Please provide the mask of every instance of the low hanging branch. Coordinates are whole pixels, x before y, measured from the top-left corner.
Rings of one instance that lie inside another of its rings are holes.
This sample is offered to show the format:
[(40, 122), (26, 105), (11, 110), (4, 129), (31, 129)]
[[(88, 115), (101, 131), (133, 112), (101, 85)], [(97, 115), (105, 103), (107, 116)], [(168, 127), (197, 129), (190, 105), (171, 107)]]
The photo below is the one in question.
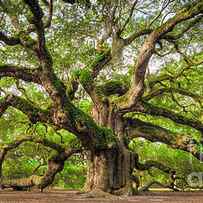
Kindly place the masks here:
[(140, 188), (139, 188), (138, 192), (145, 192), (149, 190), (149, 188), (153, 186), (154, 185), (158, 185), (162, 187), (160, 188), (168, 188), (173, 190), (174, 191), (180, 191), (178, 189), (173, 187), (170, 185), (166, 185), (161, 183), (157, 181), (152, 181), (147, 184)]
[(199, 131), (203, 134), (203, 123), (197, 120), (188, 118), (174, 112), (162, 107), (157, 107), (152, 104), (145, 102), (143, 102), (143, 108), (139, 110), (143, 113), (149, 114), (155, 116), (160, 116), (171, 119), (173, 121), (180, 124), (189, 126)]
[(142, 170), (149, 170), (151, 168), (156, 168), (160, 170), (165, 172), (166, 173), (170, 173), (171, 169), (171, 168), (164, 165), (163, 164), (156, 161), (150, 160), (149, 160), (144, 163), (137, 162), (135, 167), (137, 168), (135, 169)]
[[(58, 172), (62, 171), (64, 167), (64, 162), (71, 156), (76, 153), (78, 153), (82, 151), (81, 149), (67, 149), (63, 146), (59, 144), (57, 144), (45, 138), (37, 138), (30, 136), (29, 136), (13, 142), (13, 143), (9, 144), (1, 149), (0, 150), (0, 184), (1, 188), (12, 188), (17, 190), (23, 189), (21, 190), (26, 189), (36, 186), (41, 189), (41, 191), (48, 186), (53, 183), (55, 176)], [(49, 157), (48, 164), (48, 168), (44, 175), (40, 177), (40, 176), (33, 175), (27, 178), (10, 180), (4, 180), (2, 177), (2, 165), (5, 158), (8, 152), (16, 148), (23, 143), (28, 141), (38, 143), (55, 150), (58, 152), (50, 158)]]
[(125, 132), (126, 132), (128, 137), (131, 139), (139, 137), (142, 137), (152, 142), (160, 142), (170, 145), (173, 143), (175, 135), (173, 133), (166, 129), (162, 127), (152, 124), (148, 122), (145, 122), (139, 119), (133, 118), (125, 118), (124, 123), (125, 121)]
[(41, 179), (39, 184), (38, 185), (39, 189), (40, 188), (42, 192), (43, 190), (43, 189), (52, 184), (54, 180), (56, 174), (62, 171), (63, 170), (65, 161), (71, 156), (76, 153), (82, 152), (81, 151), (81, 149), (68, 149), (54, 155), (48, 160), (48, 168), (47, 170)]
[(53, 142), (52, 142), (45, 138), (36, 138), (33, 136), (29, 136), (16, 140), (11, 143), (0, 148), (0, 178), (2, 174), (2, 165), (5, 158), (8, 152), (16, 148), (20, 145), (26, 142), (33, 142), (41, 144), (44, 146), (46, 146), (59, 152), (66, 150), (62, 146)]
[(146, 122), (139, 120), (140, 119), (125, 118), (125, 130), (127, 134), (130, 139), (135, 138), (141, 137), (146, 139), (152, 142), (160, 142), (166, 144), (170, 147), (174, 149), (179, 149), (187, 152), (192, 154), (193, 156), (199, 160), (203, 160), (203, 154), (197, 150), (196, 141), (195, 141), (187, 136), (183, 135), (177, 135), (173, 133), (169, 130), (159, 126)]
[[(170, 189), (174, 191), (185, 191), (183, 190), (187, 188), (187, 187), (191, 189), (201, 189), (201, 187), (194, 187), (190, 186), (186, 180), (185, 179), (185, 178), (180, 177), (176, 177), (171, 181), (174, 181), (170, 184), (164, 184), (158, 181), (154, 180), (151, 181), (145, 185), (143, 187), (139, 188), (138, 192), (144, 192), (150, 190), (148, 189), (154, 185), (158, 185), (162, 188), (166, 188)], [(180, 180), (185, 184), (183, 185), (182, 186), (182, 187), (176, 185), (175, 182), (176, 180)]]
[(139, 170), (148, 170), (152, 168), (156, 168), (166, 173), (170, 173), (172, 169), (170, 167), (166, 166), (163, 164), (156, 161), (150, 160), (146, 161), (143, 163), (142, 164), (139, 160), (139, 158), (138, 154), (134, 153), (136, 158), (135, 159), (135, 168)]
[[(155, 168), (160, 170), (166, 173), (170, 174), (172, 170), (173, 169), (157, 161), (149, 160), (148, 160), (143, 163), (139, 161), (139, 155), (135, 152), (131, 152), (131, 155), (133, 159), (134, 164), (133, 162), (134, 167), (131, 170), (130, 178), (132, 182), (136, 183), (136, 191), (134, 187), (132, 187), (133, 193), (135, 192), (135, 195), (138, 191), (139, 192), (143, 189), (138, 189), (140, 186), (140, 178), (135, 173), (134, 169), (141, 171), (148, 170), (152, 168)], [(151, 186), (150, 184), (149, 188)]]

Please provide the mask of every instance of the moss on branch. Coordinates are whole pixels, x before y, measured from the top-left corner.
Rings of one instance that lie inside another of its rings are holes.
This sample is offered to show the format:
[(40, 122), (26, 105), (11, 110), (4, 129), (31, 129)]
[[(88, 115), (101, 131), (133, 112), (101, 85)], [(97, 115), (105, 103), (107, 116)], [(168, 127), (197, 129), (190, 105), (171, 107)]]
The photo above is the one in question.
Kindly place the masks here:
[(110, 80), (112, 81), (108, 81), (102, 85), (97, 86), (96, 89), (97, 94), (107, 96), (115, 95), (115, 94), (119, 96), (120, 96), (124, 94), (128, 91), (129, 87), (129, 84), (123, 81), (119, 80)]

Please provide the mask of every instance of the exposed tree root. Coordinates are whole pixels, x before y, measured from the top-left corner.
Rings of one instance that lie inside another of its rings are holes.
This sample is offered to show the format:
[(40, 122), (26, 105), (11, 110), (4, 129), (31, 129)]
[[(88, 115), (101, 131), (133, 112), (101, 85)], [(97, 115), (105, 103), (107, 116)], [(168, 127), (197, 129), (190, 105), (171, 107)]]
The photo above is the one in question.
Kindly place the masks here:
[(131, 181), (129, 181), (127, 185), (122, 188), (118, 190), (113, 191), (113, 194), (121, 196), (131, 196), (137, 194), (137, 185), (135, 189), (135, 187), (133, 187), (133, 182)]
[(85, 193), (84, 193), (80, 195), (84, 198), (105, 198), (114, 200), (119, 198), (118, 197), (107, 192), (105, 192), (100, 189), (93, 189), (92, 191)]

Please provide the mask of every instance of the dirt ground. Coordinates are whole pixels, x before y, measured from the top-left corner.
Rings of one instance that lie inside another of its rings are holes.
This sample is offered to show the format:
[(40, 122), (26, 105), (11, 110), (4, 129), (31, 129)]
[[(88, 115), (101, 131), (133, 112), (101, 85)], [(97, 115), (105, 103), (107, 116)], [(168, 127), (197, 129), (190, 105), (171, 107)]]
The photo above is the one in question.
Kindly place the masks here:
[(66, 191), (58, 190), (46, 191), (42, 193), (38, 191), (24, 192), (8, 191), (0, 191), (0, 203), (173, 203), (171, 202), (180, 203), (203, 203), (203, 192), (151, 192), (141, 194), (141, 195), (129, 197), (112, 197), (111, 200), (108, 198), (88, 198), (83, 195), (79, 194), (75, 191)]

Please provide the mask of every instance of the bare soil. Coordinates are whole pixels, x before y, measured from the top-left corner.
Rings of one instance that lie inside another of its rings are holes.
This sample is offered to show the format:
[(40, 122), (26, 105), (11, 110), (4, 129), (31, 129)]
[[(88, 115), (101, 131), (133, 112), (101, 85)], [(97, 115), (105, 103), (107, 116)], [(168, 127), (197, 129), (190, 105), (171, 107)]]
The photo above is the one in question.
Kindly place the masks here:
[(171, 202), (180, 203), (203, 203), (203, 192), (149, 192), (140, 194), (140, 195), (128, 197), (123, 196), (118, 198), (117, 196), (108, 198), (91, 198), (77, 192), (78, 191), (74, 191), (54, 190), (46, 191), (42, 193), (38, 191), (25, 192), (15, 191), (8, 191), (2, 190), (4, 191), (0, 191), (0, 203), (173, 203)]

